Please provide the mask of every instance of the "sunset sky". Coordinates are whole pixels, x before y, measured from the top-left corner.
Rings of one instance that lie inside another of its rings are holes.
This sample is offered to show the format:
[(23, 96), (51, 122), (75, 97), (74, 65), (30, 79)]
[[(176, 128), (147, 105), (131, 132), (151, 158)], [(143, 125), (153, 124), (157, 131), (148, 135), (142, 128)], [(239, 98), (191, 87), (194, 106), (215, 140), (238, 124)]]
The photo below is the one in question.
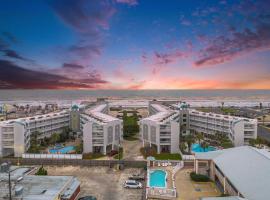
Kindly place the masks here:
[(242, 0), (244, 1), (232, 0), (209, 1), (199, 0), (73, 0), (0, 0), (0, 88), (53, 89), (216, 89), (270, 89), (270, 1)]

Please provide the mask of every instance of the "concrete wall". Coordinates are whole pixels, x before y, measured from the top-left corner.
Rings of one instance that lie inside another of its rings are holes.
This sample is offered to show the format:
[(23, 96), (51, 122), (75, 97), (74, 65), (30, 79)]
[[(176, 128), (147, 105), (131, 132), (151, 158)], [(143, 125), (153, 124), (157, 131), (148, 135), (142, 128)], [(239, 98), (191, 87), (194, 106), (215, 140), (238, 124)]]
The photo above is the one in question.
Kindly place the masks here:
[(83, 151), (84, 153), (88, 153), (93, 152), (92, 135), (92, 128), (93, 122), (88, 121), (88, 122), (85, 123), (83, 127)]
[(19, 123), (15, 123), (14, 126), (14, 156), (17, 157), (21, 157), (22, 155), (27, 149), (25, 149), (25, 139), (24, 132), (25, 134), (25, 129), (24, 125), (23, 125)]
[(180, 149), (179, 151), (179, 138), (180, 130), (179, 123), (177, 122), (171, 121), (171, 153), (179, 153)]
[(244, 144), (244, 122), (242, 121), (241, 121), (234, 123), (234, 124), (232, 128), (234, 129), (234, 141), (232, 141), (234, 144), (234, 146), (243, 146)]

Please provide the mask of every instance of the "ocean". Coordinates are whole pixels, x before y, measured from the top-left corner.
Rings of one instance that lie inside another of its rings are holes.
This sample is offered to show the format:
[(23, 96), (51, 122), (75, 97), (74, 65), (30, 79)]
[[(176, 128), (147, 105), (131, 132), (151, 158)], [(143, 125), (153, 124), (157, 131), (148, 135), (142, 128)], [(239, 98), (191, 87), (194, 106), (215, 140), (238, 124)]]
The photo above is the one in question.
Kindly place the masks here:
[(255, 106), (262, 102), (264, 106), (270, 106), (270, 90), (23, 90), (18, 89), (14, 90), (0, 90), (0, 103), (30, 103), (37, 102), (35, 103), (54, 102), (68, 104), (74, 102), (89, 101), (93, 101), (100, 97), (108, 98), (110, 101), (115, 102), (121, 100), (126, 102), (137, 101), (146, 102), (153, 99), (174, 100), (185, 101), (194, 106), (220, 106), (221, 102), (225, 102), (225, 105), (242, 106)]

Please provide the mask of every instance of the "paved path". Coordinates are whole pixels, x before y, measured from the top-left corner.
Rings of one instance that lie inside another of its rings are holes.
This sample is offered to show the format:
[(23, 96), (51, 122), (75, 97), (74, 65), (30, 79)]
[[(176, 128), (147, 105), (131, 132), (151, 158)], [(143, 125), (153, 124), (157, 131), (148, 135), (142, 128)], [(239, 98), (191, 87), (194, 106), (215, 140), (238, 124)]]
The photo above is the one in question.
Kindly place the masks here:
[(143, 159), (140, 152), (140, 148), (142, 147), (142, 142), (139, 140), (130, 141), (126, 140), (123, 140), (122, 144), (124, 151), (123, 159), (128, 160), (141, 160)]

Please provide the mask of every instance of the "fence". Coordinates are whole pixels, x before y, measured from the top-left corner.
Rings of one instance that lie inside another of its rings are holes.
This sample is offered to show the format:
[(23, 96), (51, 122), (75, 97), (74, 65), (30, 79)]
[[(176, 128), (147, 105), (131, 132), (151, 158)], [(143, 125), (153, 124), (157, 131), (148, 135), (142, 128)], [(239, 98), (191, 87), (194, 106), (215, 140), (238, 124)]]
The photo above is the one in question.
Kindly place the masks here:
[(1, 159), (0, 157), (0, 163), (6, 162), (10, 162), (14, 165), (20, 164), (21, 165), (53, 165), (64, 166), (68, 165), (79, 166), (103, 166), (112, 167), (117, 164), (121, 164), (125, 167), (136, 168), (143, 168), (147, 165), (146, 161), (137, 161), (119, 160), (121, 161), (115, 160), (95, 160), (65, 159), (56, 159), (36, 158), (24, 158), (20, 159), (12, 158), (5, 158)]
[(82, 159), (82, 154), (22, 154), (22, 158), (26, 158), (41, 159)]

